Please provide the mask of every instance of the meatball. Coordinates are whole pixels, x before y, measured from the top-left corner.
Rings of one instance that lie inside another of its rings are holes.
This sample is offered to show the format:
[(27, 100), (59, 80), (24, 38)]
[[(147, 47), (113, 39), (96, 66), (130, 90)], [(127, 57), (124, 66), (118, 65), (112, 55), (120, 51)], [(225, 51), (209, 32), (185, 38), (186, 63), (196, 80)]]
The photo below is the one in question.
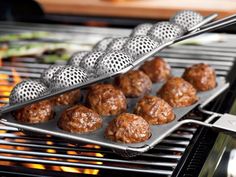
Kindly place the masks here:
[(127, 73), (118, 77), (116, 80), (117, 85), (122, 91), (125, 95), (127, 97), (138, 97), (150, 92), (151, 91), (152, 83), (150, 79), (146, 74), (141, 71), (137, 70), (135, 70)]
[(148, 139), (151, 135), (151, 131), (150, 126), (146, 120), (139, 116), (134, 114), (127, 113), (123, 113), (111, 121), (108, 126), (105, 132), (105, 137), (113, 141), (127, 143), (137, 143), (142, 142)]
[(148, 61), (147, 61), (140, 67), (140, 71), (141, 70), (146, 74), (147, 74), (153, 83), (165, 81), (170, 77), (171, 73), (171, 69), (169, 65), (163, 59), (159, 57), (157, 57), (152, 60)]
[(71, 91), (60, 95), (53, 98), (52, 101), (53, 101), (55, 105), (72, 105), (79, 99), (80, 95), (80, 90), (73, 90), (75, 91)]
[(149, 96), (147, 95), (139, 101), (135, 108), (134, 113), (138, 115), (143, 117), (148, 123), (153, 125), (164, 124), (174, 120), (175, 116), (175, 115), (172, 108), (167, 102), (160, 98), (155, 96)]
[(62, 129), (69, 132), (74, 133), (82, 133), (91, 132), (96, 130), (102, 126), (102, 120), (100, 116), (94, 111), (82, 105), (76, 105), (72, 107), (65, 110), (62, 114), (60, 120), (59, 118), (58, 126)]
[(45, 122), (53, 118), (54, 114), (53, 108), (53, 104), (51, 101), (47, 100), (44, 100), (37, 103), (34, 103), (25, 107), (14, 112), (15, 119), (20, 122), (25, 123), (33, 124)]
[(113, 85), (109, 84), (97, 84), (92, 86), (88, 94), (88, 102), (92, 109), (102, 116), (106, 116), (115, 115), (119, 114), (125, 111), (127, 107), (127, 104), (126, 99), (122, 91), (114, 87)]
[(206, 91), (212, 89), (216, 87), (216, 76), (215, 72), (213, 68), (206, 64), (200, 63), (202, 64), (196, 64), (188, 68), (186, 68), (184, 73), (182, 77), (187, 81), (193, 85), (198, 91)]
[(172, 77), (164, 84), (157, 94), (163, 99), (167, 102), (173, 107), (183, 107), (191, 105), (197, 101), (198, 99), (198, 97), (196, 95), (196, 90), (190, 83), (179, 77)]

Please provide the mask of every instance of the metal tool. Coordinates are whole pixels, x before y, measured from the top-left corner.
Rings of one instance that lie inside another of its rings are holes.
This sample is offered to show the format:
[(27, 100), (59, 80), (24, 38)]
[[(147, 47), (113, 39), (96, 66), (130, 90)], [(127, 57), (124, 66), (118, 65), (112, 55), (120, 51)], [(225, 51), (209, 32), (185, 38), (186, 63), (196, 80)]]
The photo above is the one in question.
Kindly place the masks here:
[[(0, 113), (1, 114), (21, 108), (28, 104), (29, 104), (61, 94), (70, 91), (80, 88), (85, 87), (96, 82), (97, 82), (108, 79), (111, 77), (114, 77), (120, 74), (126, 73), (128, 71), (136, 67), (142, 63), (149, 58), (156, 55), (157, 53), (166, 47), (167, 47), (173, 44), (207, 32), (211, 31), (231, 25), (235, 23), (236, 23), (236, 17), (232, 16), (234, 17), (227, 17), (218, 21), (212, 23), (212, 25), (208, 26), (204, 26), (203, 29), (199, 29), (199, 30), (189, 33), (170, 41), (162, 44), (151, 51), (138, 58), (129, 64), (128, 65), (129, 59), (125, 60), (125, 64), (119, 65), (120, 67), (115, 69), (109, 68), (103, 72), (104, 71), (100, 70), (100, 74), (105, 74), (103, 75), (99, 75), (99, 77), (87, 80), (84, 82), (80, 82), (75, 85), (71, 85), (71, 83), (69, 87), (62, 87), (62, 89), (54, 90), (49, 90), (47, 94), (43, 95), (34, 99), (25, 101), (25, 102), (18, 104), (11, 105), (7, 105), (1, 108)], [(108, 55), (113, 53), (108, 51), (109, 52), (105, 55)], [(114, 65), (110, 64), (106, 66), (112, 66)], [(113, 61), (110, 61), (106, 63), (110, 63)], [(106, 59), (103, 60), (107, 60), (107, 57)], [(127, 58), (129, 57), (124, 57)], [(99, 67), (102, 68), (104, 67)]]
[[(57, 125), (58, 119), (60, 118), (62, 111), (67, 107), (56, 107), (55, 110), (56, 113), (54, 119), (44, 123), (32, 125), (26, 124), (22, 124), (16, 121), (11, 113), (4, 114), (4, 119), (1, 119), (0, 122), (7, 125), (19, 128), (26, 130), (40, 133), (49, 134), (67, 139), (73, 141), (79, 141), (89, 143), (96, 144), (114, 149), (115, 151), (124, 156), (132, 156), (137, 155), (146, 151), (153, 147), (172, 132), (178, 127), (184, 124), (189, 123), (197, 123), (201, 125), (206, 123), (200, 121), (192, 120), (181, 120), (186, 114), (199, 105), (205, 105), (216, 97), (226, 89), (228, 85), (223, 78), (217, 78), (217, 87), (211, 90), (204, 92), (200, 92), (196, 94), (199, 98), (198, 102), (197, 102), (192, 105), (180, 108), (175, 108), (174, 112), (176, 116), (175, 120), (166, 124), (160, 125), (151, 125), (152, 136), (147, 141), (139, 143), (125, 144), (109, 140), (104, 137), (104, 133), (105, 129), (110, 121), (115, 117), (113, 116), (108, 116), (103, 119), (103, 126), (99, 129), (94, 132), (87, 134), (79, 134), (67, 132), (60, 129)], [(137, 101), (134, 97), (127, 100), (128, 104), (128, 112), (132, 112)], [(163, 83), (157, 83), (153, 84), (152, 91), (151, 95), (155, 95), (156, 91), (162, 87)], [(173, 70), (173, 75), (178, 76), (182, 76), (182, 71), (180, 74), (179, 70)]]

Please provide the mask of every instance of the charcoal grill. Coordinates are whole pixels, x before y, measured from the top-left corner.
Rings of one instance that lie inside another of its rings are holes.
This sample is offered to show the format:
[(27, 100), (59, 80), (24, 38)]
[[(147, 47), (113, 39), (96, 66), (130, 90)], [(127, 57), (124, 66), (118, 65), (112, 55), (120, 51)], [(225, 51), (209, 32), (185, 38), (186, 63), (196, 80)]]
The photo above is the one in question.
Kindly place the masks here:
[[(202, 156), (194, 157), (195, 152), (207, 153), (211, 145), (214, 141), (215, 133), (210, 133), (211, 137), (200, 141), (199, 137), (206, 130), (197, 126), (189, 125), (183, 126), (169, 136), (151, 150), (133, 159), (124, 159), (118, 156), (110, 150), (97, 145), (83, 144), (74, 144), (58, 138), (24, 132), (18, 129), (1, 125), (0, 128), (0, 172), (6, 176), (11, 176), (15, 174), (23, 176), (75, 176), (79, 173), (83, 176), (93, 175), (108, 176), (114, 175), (115, 176), (127, 175), (132, 176), (143, 176), (148, 174), (150, 176), (180, 176), (184, 167), (188, 164), (188, 170), (198, 169), (204, 163), (198, 164)], [(235, 35), (223, 35), (223, 42), (217, 42), (205, 44), (200, 46), (190, 45), (181, 45), (166, 49), (161, 52), (160, 56), (166, 59), (172, 67), (178, 70), (183, 70), (184, 67), (201, 62), (205, 62), (212, 65), (216, 70), (218, 77), (226, 77), (233, 66), (236, 54), (234, 45), (236, 41)], [(122, 35), (127, 36), (131, 30), (119, 29), (77, 27), (71, 27), (59, 25), (48, 25), (16, 23), (17, 24), (0, 23), (0, 33), (11, 33), (39, 30), (56, 32), (66, 36), (71, 35), (74, 39), (68, 38), (64, 41), (78, 44), (83, 50), (104, 37), (114, 37)], [(39, 78), (41, 73), (44, 69), (49, 67), (49, 65), (40, 61), (33, 57), (27, 57), (23, 58), (15, 58), (13, 63), (10, 59), (2, 61), (2, 66), (0, 69), (0, 105), (8, 104), (8, 95), (9, 91), (6, 88), (12, 87), (16, 79), (15, 72), (21, 79), (28, 78)], [(205, 115), (198, 115), (195, 110), (187, 115), (200, 120), (204, 119)], [(215, 109), (214, 101), (210, 108)], [(198, 161), (194, 161), (197, 157)], [(190, 155), (192, 159), (189, 160)]]

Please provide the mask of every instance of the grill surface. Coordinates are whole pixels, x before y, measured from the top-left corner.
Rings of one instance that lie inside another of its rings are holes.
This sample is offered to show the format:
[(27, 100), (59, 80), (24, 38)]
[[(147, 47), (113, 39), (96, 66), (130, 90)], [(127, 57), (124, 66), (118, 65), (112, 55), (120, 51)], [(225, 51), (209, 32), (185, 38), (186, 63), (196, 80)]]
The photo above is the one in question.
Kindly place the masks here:
[[(114, 173), (116, 175), (131, 172), (130, 176), (137, 174), (149, 173), (149, 175), (171, 176), (191, 143), (199, 127), (188, 126), (182, 127), (173, 133), (153, 149), (133, 159), (123, 159), (116, 155), (111, 151), (96, 145), (76, 144), (69, 143), (63, 140), (54, 137), (34, 134), (30, 133), (26, 133), (14, 128), (0, 125), (0, 166), (5, 167), (14, 166), (23, 171), (36, 169), (41, 171), (53, 172), (57, 173), (57, 176), (72, 176), (77, 173), (106, 175)], [(225, 77), (228, 73), (233, 64), (236, 53), (235, 47), (236, 37), (229, 35), (224, 35), (225, 41), (217, 44), (217, 42), (200, 46), (189, 45), (183, 46), (177, 46), (163, 50), (159, 55), (166, 59), (172, 67), (181, 70), (185, 67), (200, 62), (206, 62), (214, 67), (218, 76)], [(26, 24), (17, 24), (13, 25), (0, 22), (0, 34), (21, 32), (25, 32), (31, 30), (43, 30), (57, 32), (66, 38), (62, 41), (74, 43), (80, 46), (81, 50), (88, 49), (95, 43), (104, 37), (109, 36), (115, 37), (122, 35), (127, 35), (131, 32), (129, 30), (76, 27), (57, 26), (39, 25), (29, 26)], [(16, 71), (21, 78), (39, 78), (42, 71), (50, 66), (33, 57), (27, 57), (23, 58), (15, 58), (13, 63), (10, 59), (2, 62), (3, 66), (0, 69), (0, 76), (6, 75), (9, 77), (0, 77), (0, 90), (7, 86), (12, 86), (14, 79), (12, 70)], [(8, 95), (0, 91), (0, 105), (5, 105), (8, 101)], [(60, 172), (71, 172), (69, 173), (58, 173)]]

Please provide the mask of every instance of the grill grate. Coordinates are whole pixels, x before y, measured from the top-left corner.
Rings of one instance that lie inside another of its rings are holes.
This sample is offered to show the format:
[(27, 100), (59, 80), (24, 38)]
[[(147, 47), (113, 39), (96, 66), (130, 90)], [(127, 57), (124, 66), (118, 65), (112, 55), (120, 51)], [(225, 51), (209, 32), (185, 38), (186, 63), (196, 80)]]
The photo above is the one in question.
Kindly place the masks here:
[[(199, 128), (188, 125), (180, 128), (151, 150), (133, 159), (123, 159), (108, 149), (96, 145), (80, 144), (73, 144), (61, 139), (49, 136), (34, 134), (21, 131), (15, 128), (0, 125), (0, 166), (14, 166), (18, 169), (29, 170), (37, 169), (43, 171), (71, 172), (65, 174), (61, 172), (58, 176), (81, 173), (88, 174), (109, 175), (107, 176), (129, 173), (135, 176), (134, 174), (141, 174), (149, 173), (149, 175), (167, 176), (171, 176), (193, 138)], [(181, 70), (185, 67), (195, 63), (204, 62), (211, 64), (216, 70), (218, 76), (226, 77), (233, 64), (236, 54), (235, 45), (232, 45), (232, 41), (236, 42), (236, 37), (225, 35), (227, 39), (231, 38), (231, 43), (225, 42), (210, 44), (206, 44), (202, 46), (187, 45), (183, 46), (177, 46), (163, 50), (159, 55), (167, 60), (172, 67)], [(122, 29), (106, 29), (79, 27), (54, 26), (37, 24), (29, 26), (28, 24), (19, 23), (14, 26), (6, 23), (0, 23), (0, 34), (9, 33), (23, 32), (31, 30), (43, 30), (56, 32), (65, 37), (65, 42), (70, 42), (78, 44), (84, 50), (83, 46), (93, 44), (107, 36), (117, 37), (121, 34), (128, 35), (131, 31)], [(42, 71), (50, 66), (33, 57), (26, 57), (24, 58), (14, 58), (14, 63), (10, 60), (3, 61), (0, 70), (0, 76), (8, 76), (6, 77), (0, 77), (0, 105), (8, 104), (9, 88), (12, 88), (15, 83), (15, 71), (21, 79), (28, 78), (39, 78)], [(74, 37), (69, 39), (68, 35)]]

